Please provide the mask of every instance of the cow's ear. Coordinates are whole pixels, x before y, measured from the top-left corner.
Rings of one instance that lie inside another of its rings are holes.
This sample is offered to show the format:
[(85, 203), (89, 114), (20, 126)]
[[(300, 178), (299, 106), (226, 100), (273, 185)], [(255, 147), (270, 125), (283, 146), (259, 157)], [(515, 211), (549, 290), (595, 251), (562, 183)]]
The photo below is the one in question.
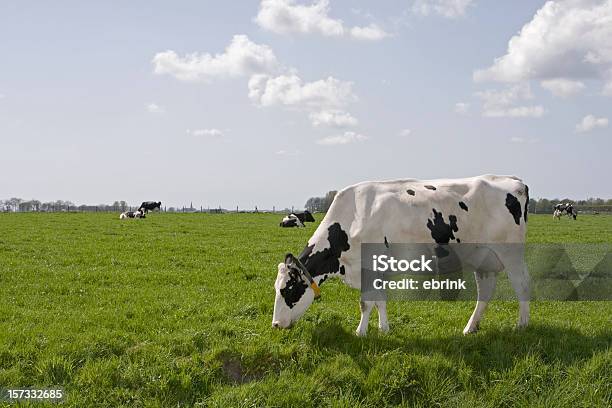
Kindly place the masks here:
[(293, 254), (289, 253), (287, 253), (285, 257), (285, 264), (288, 268), (289, 267), (294, 264), (295, 260), (295, 258)]

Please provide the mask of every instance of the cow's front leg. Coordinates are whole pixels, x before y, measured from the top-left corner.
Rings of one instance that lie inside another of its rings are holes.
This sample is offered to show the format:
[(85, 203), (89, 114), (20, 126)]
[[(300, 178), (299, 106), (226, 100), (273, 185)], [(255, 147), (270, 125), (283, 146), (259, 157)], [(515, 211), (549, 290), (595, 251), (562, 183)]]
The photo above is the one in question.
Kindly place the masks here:
[(387, 333), (389, 330), (389, 326), (386, 306), (386, 302), (384, 301), (379, 301), (375, 303), (378, 310), (379, 322), (379, 330), (383, 332), (383, 333)]
[(360, 303), (361, 315), (360, 322), (358, 327), (356, 331), (356, 334), (361, 337), (365, 336), (367, 332), (370, 314), (375, 303), (371, 301), (361, 301)]

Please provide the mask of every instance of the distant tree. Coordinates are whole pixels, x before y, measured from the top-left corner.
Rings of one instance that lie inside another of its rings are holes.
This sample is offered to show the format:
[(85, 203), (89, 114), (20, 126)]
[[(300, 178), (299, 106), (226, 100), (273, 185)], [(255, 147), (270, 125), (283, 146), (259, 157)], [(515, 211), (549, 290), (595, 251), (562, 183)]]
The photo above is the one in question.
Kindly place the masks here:
[(7, 201), (10, 211), (18, 211), (20, 203), (23, 201), (21, 198), (13, 197)]
[(329, 209), (337, 193), (337, 191), (336, 190), (332, 190), (327, 193), (324, 199), (324, 212), (327, 212)]
[(308, 211), (313, 212), (327, 212), (337, 193), (337, 191), (333, 190), (332, 191), (328, 191), (324, 197), (312, 197), (307, 200), (305, 207)]

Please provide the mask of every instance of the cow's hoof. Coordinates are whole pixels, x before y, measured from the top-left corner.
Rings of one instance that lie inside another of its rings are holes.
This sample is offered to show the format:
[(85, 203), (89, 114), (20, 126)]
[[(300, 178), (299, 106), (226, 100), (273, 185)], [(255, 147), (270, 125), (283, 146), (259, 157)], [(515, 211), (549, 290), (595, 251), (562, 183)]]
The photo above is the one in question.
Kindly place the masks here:
[(379, 330), (383, 333), (385, 334), (389, 332), (390, 329), (388, 325), (384, 326), (379, 327)]
[(479, 325), (474, 325), (476, 326), (469, 328), (471, 327), (466, 327), (463, 331), (463, 335), (467, 335), (477, 333), (479, 329)]
[(357, 329), (355, 332), (356, 336), (361, 337), (365, 337), (367, 332), (365, 331), (364, 331)]

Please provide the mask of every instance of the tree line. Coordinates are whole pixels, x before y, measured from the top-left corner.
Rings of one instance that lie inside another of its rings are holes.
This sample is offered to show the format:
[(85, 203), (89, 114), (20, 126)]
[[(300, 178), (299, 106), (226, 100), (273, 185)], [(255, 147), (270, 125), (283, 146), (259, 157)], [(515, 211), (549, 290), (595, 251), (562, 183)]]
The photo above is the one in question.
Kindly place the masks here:
[[(8, 199), (0, 200), (0, 212), (50, 212), (73, 211), (89, 212), (102, 211), (125, 211), (137, 209), (129, 205), (125, 200), (115, 201), (111, 204), (85, 205), (77, 205), (70, 201), (59, 200), (44, 202), (35, 199), (29, 200), (13, 197)], [(552, 213), (553, 206), (559, 203), (571, 203), (580, 211), (612, 212), (612, 199), (590, 198), (584, 200), (539, 198), (529, 200), (529, 212), (534, 213)], [(331, 190), (321, 197), (312, 197), (307, 200), (304, 207), (311, 212), (327, 212), (337, 193), (337, 190)], [(190, 205), (190, 207), (170, 207), (163, 210), (169, 212), (228, 212), (232, 211), (219, 208), (201, 208), (197, 209)], [(294, 211), (287, 208), (285, 212)]]
[(44, 202), (35, 199), (27, 200), (15, 197), (3, 200), (0, 200), (0, 211), (5, 212), (50, 212), (73, 211), (126, 211), (132, 209), (125, 200), (116, 201), (112, 204), (84, 205), (77, 205), (70, 201), (59, 200)]

